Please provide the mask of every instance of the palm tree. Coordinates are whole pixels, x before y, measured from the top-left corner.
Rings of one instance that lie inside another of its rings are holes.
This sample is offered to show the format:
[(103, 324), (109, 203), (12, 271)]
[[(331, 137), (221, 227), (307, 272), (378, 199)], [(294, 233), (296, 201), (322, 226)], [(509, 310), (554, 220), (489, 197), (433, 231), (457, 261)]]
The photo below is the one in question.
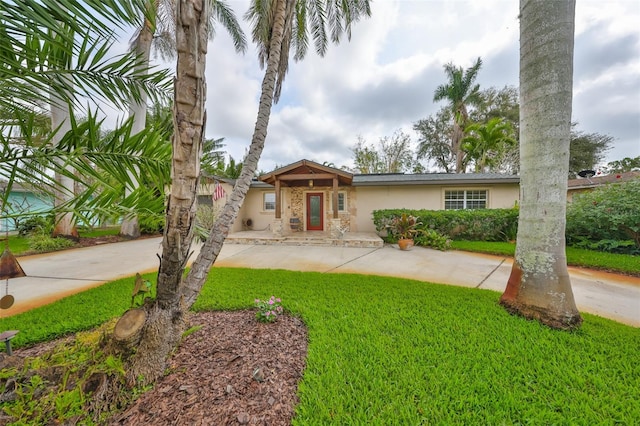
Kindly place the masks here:
[[(148, 67), (152, 46), (153, 44), (164, 59), (174, 59), (176, 54), (175, 27), (175, 0), (147, 0), (147, 9), (151, 17), (143, 17), (143, 24), (138, 30), (132, 43), (132, 50), (142, 59), (141, 66), (141, 71)], [(246, 39), (235, 16), (229, 7), (222, 0), (207, 0), (209, 4), (208, 13), (209, 24), (208, 29), (209, 39), (213, 38), (215, 34), (213, 22), (216, 21), (220, 23), (227, 29), (238, 52), (244, 52), (246, 48)], [(147, 105), (147, 100), (144, 95), (137, 99), (132, 99), (129, 108), (131, 117), (133, 117), (136, 133), (144, 130)], [(126, 215), (122, 221), (120, 234), (132, 238), (139, 237), (140, 231), (137, 217), (133, 215)], [(138, 186), (138, 182), (133, 182), (134, 188), (126, 187), (126, 192), (130, 193)]]
[(451, 148), (456, 158), (456, 173), (460, 173), (464, 172), (464, 153), (461, 148), (462, 140), (464, 136), (464, 130), (467, 124), (469, 116), (467, 106), (474, 105), (480, 101), (479, 88), (479, 84), (473, 84), (482, 65), (482, 61), (479, 56), (475, 63), (465, 71), (461, 67), (457, 67), (450, 63), (445, 65), (444, 68), (448, 78), (448, 83), (438, 86), (434, 93), (434, 103), (446, 99), (449, 103), (449, 107), (453, 115), (453, 129), (451, 139)]
[[(95, 0), (80, 1), (72, 0), (44, 0), (37, 2), (29, 0), (14, 0), (0, 3), (0, 54), (3, 60), (0, 66), (0, 109), (9, 112), (18, 110), (25, 112), (39, 109), (50, 101), (49, 94), (52, 89), (65, 102), (82, 107), (81, 97), (99, 98), (112, 102), (118, 107), (126, 105), (131, 97), (139, 99), (142, 94), (152, 96), (154, 100), (161, 99), (168, 88), (170, 81), (166, 72), (156, 71), (150, 73), (138, 71), (140, 63), (133, 54), (112, 56), (108, 49), (114, 43), (115, 29), (120, 29), (135, 22), (131, 15), (145, 10), (140, 0), (105, 1)], [(70, 67), (64, 69), (47, 67), (46, 62), (54, 54), (60, 57), (75, 58)], [(60, 23), (64, 24), (64, 31), (58, 31)]]
[[(15, 121), (42, 114), (42, 105), (46, 102), (50, 104), (53, 137), (47, 140), (54, 146), (48, 153), (59, 165), (67, 164), (63, 169), (32, 154), (33, 150), (45, 148), (33, 143), (32, 135), (21, 134), (22, 139), (30, 138), (30, 145), (21, 158), (46, 164), (56, 173), (58, 182), (52, 184), (43, 172), (37, 174), (20, 170), (20, 162), (3, 162), (3, 166), (8, 167), (9, 187), (17, 177), (24, 176), (32, 183), (48, 187), (55, 196), (57, 208), (61, 211), (61, 205), (68, 203), (73, 192), (73, 182), (83, 178), (74, 173), (71, 167), (70, 153), (56, 147), (72, 129), (73, 108), (80, 106), (81, 96), (99, 97), (120, 106), (129, 99), (148, 94), (155, 99), (162, 97), (168, 81), (166, 72), (147, 73), (134, 55), (122, 55), (109, 58), (109, 48), (114, 39), (114, 29), (133, 22), (130, 14), (144, 10), (138, 0), (127, 2), (100, 1), (44, 0), (40, 2), (17, 0), (0, 4), (0, 11), (3, 18), (0, 22), (0, 56), (4, 57), (0, 70), (0, 108)], [(74, 236), (72, 215), (60, 213), (55, 234)], [(6, 143), (12, 143), (16, 140), (2, 139)], [(4, 147), (6, 152), (11, 152), (11, 147)]]
[(520, 0), (520, 105), (521, 200), (515, 258), (507, 285), (499, 302), (510, 312), (534, 319), (555, 328), (570, 329), (580, 326), (582, 320), (575, 304), (566, 263), (565, 244), (566, 201), (571, 121), (574, 25), (575, 19), (575, 0), (552, 1), (532, 0)]
[(515, 146), (517, 142), (513, 134), (513, 130), (510, 124), (501, 118), (497, 117), (489, 120), (486, 124), (474, 123), (466, 127), (465, 132), (468, 135), (463, 139), (461, 148), (465, 153), (465, 160), (464, 162), (465, 168), (472, 160), (474, 164), (474, 172), (479, 173), (498, 165), (503, 154), (508, 147)]
[(242, 162), (238, 162), (230, 155), (228, 163), (223, 159), (218, 165), (218, 169), (213, 173), (217, 176), (223, 177), (231, 179), (238, 179), (241, 175), (243, 164)]
[(243, 162), (242, 172), (229, 199), (187, 275), (183, 278), (194, 234), (196, 205), (196, 189), (200, 172), (200, 158), (204, 136), (205, 112), (204, 70), (206, 55), (207, 14), (205, 5), (204, 10), (196, 10), (188, 0), (179, 0), (176, 10), (176, 38), (179, 42), (174, 108), (175, 132), (173, 142), (172, 182), (157, 287), (157, 298), (153, 304), (146, 307), (140, 340), (127, 372), (130, 379), (134, 380), (141, 376), (147, 381), (153, 381), (163, 373), (166, 357), (179, 341), (184, 328), (183, 315), (195, 301), (218, 254), (243, 201), (255, 172), (264, 145), (272, 105), (278, 98), (288, 63), (290, 46), (295, 48), (294, 59), (303, 59), (308, 46), (309, 24), (313, 29), (312, 34), (318, 54), (324, 55), (329, 39), (337, 43), (344, 31), (349, 37), (351, 24), (370, 12), (369, 0), (355, 0), (347, 2), (293, 0), (254, 0), (247, 15), (254, 25), (253, 38), (259, 45), (259, 59), (266, 68), (256, 123), (251, 144)]
[[(63, 100), (71, 98), (74, 90), (74, 83), (64, 72), (72, 68), (73, 55), (71, 53), (72, 49), (66, 48), (60, 49), (56, 47), (64, 44), (66, 39), (60, 35), (72, 32), (64, 22), (58, 22), (58, 28), (52, 31), (54, 42), (44, 41), (43, 46), (44, 55), (41, 57), (46, 60), (38, 67), (55, 70), (61, 74), (62, 84), (50, 86), (50, 103), (51, 125), (53, 131), (52, 140), (53, 146), (57, 146), (65, 135), (71, 130), (71, 117), (73, 113), (73, 106), (71, 102)], [(54, 206), (58, 211), (56, 215), (54, 227), (52, 234), (53, 237), (61, 236), (66, 238), (79, 239), (72, 212), (61, 211), (63, 205), (74, 197), (74, 180), (68, 176), (75, 174), (74, 169), (61, 163), (61, 167), (66, 167), (68, 174), (54, 173), (57, 185), (54, 198)]]
[(221, 169), (223, 172), (225, 163), (224, 159), (225, 153), (223, 149), (225, 145), (224, 138), (219, 138), (215, 139), (206, 139), (203, 144), (203, 152), (201, 162), (202, 173), (212, 175), (220, 175)]

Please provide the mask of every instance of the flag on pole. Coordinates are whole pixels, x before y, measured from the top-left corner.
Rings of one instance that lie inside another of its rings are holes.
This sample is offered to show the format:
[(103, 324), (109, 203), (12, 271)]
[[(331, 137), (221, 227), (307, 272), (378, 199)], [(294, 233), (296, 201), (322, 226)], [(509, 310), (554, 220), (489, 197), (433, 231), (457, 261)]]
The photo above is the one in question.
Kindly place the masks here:
[(214, 186), (213, 197), (212, 195), (213, 201), (216, 201), (224, 197), (225, 193), (224, 189), (220, 183), (216, 181)]

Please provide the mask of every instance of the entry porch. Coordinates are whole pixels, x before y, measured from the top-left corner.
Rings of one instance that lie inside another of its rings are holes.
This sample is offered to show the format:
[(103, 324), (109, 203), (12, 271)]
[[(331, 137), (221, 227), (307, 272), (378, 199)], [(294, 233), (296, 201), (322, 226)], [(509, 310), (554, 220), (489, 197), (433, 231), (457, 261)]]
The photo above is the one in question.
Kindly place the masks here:
[(282, 233), (282, 235), (275, 234), (270, 230), (263, 230), (261, 231), (242, 231), (229, 234), (225, 241), (228, 244), (274, 245), (307, 246), (323, 246), (346, 247), (371, 248), (378, 248), (383, 247), (383, 241), (376, 233), (345, 232), (339, 236), (332, 236), (330, 231), (309, 231)]

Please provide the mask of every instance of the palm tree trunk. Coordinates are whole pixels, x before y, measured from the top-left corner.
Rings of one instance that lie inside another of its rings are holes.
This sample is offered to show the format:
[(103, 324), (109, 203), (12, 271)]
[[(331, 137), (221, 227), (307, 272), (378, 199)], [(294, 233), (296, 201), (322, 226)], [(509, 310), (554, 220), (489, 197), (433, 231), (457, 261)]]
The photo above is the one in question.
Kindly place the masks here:
[(575, 13), (575, 0), (554, 1), (534, 0), (521, 0), (520, 71), (521, 108), (520, 112), (521, 200), (515, 259), (506, 289), (499, 302), (509, 311), (541, 322), (555, 328), (568, 329), (578, 327), (582, 320), (575, 304), (566, 264), (565, 243), (566, 202), (572, 97), (573, 45)]
[(200, 163), (206, 118), (205, 107), (206, 88), (205, 81), (205, 70), (208, 35), (208, 2), (194, 2), (187, 0), (179, 0), (176, 5), (176, 36), (178, 56), (174, 98), (174, 125), (172, 171), (172, 183), (168, 206), (161, 261), (158, 276), (156, 301), (145, 307), (147, 315), (138, 349), (132, 358), (128, 374), (130, 381), (142, 376), (146, 382), (152, 382), (162, 375), (168, 354), (177, 345), (184, 329), (184, 315), (188, 308), (181, 300), (180, 288), (184, 271), (190, 254), (196, 210), (196, 196), (200, 170)]
[(462, 140), (464, 137), (464, 132), (460, 124), (456, 121), (454, 121), (452, 136), (452, 150), (455, 154), (456, 158), (456, 173), (463, 173), (465, 168), (464, 167), (464, 153), (461, 148), (462, 144)]
[(197, 258), (192, 265), (182, 290), (183, 301), (188, 308), (194, 303), (207, 277), (209, 271), (216, 259), (229, 232), (231, 226), (236, 219), (240, 208), (249, 189), (250, 184), (257, 169), (259, 159), (264, 147), (274, 96), (274, 92), (280, 61), (284, 32), (287, 3), (294, 0), (278, 0), (270, 43), (269, 55), (263, 81), (258, 113), (251, 144), (248, 153), (243, 162), (242, 172), (235, 185), (234, 189), (209, 235)]
[[(144, 70), (138, 70), (138, 72), (143, 71), (145, 74), (148, 67), (154, 30), (153, 30), (150, 22), (144, 18), (144, 24), (141, 29), (135, 44), (134, 50), (139, 57), (144, 59), (138, 68), (144, 67)], [(147, 102), (148, 97), (146, 93), (142, 91), (138, 100), (130, 99), (130, 105), (129, 116), (133, 117), (132, 136), (145, 130), (146, 124)], [(140, 229), (137, 216), (128, 216), (123, 219), (120, 231), (120, 235), (129, 238), (136, 238), (140, 236)], [(134, 188), (125, 187), (125, 196), (129, 196)], [(134, 180), (132, 175), (132, 180), (138, 185), (140, 184)]]
[[(66, 133), (71, 130), (71, 106), (52, 90), (50, 94), (51, 123), (51, 127), (54, 132), (52, 139), (54, 145), (58, 145)], [(74, 223), (72, 212), (61, 212), (56, 214), (54, 227), (52, 235), (56, 237), (58, 236), (78, 240), (78, 233)], [(59, 207), (71, 199), (74, 193), (74, 180), (62, 174), (56, 173), (55, 178), (57, 183), (57, 187), (54, 193), (54, 207)], [(69, 173), (73, 173), (73, 168), (65, 167)], [(71, 81), (67, 81), (67, 84), (71, 85)]]
[[(205, 14), (199, 12), (194, 19), (199, 24), (184, 21), (181, 8), (189, 1), (183, 0), (178, 4), (177, 21), (180, 27), (178, 31), (178, 67), (174, 108), (175, 120), (173, 178), (163, 245), (163, 252), (158, 278), (157, 300), (146, 308), (147, 316), (140, 343), (127, 371), (130, 381), (142, 376), (146, 382), (152, 382), (162, 375), (169, 353), (177, 344), (184, 329), (184, 314), (195, 301), (218, 254), (248, 190), (264, 146), (273, 99), (284, 31), (286, 0), (279, 0), (271, 42), (271, 48), (262, 88), (259, 110), (251, 145), (245, 159), (242, 172), (230, 197), (187, 277), (183, 283), (182, 276), (190, 253), (195, 215), (200, 153), (202, 145), (205, 115), (204, 106), (204, 69), (206, 49), (206, 33), (203, 21)], [(197, 43), (189, 31), (200, 35)], [(187, 53), (196, 51), (197, 45), (201, 48), (196, 56)], [(184, 97), (190, 93), (199, 95), (192, 97)], [(187, 66), (189, 59), (191, 67)]]

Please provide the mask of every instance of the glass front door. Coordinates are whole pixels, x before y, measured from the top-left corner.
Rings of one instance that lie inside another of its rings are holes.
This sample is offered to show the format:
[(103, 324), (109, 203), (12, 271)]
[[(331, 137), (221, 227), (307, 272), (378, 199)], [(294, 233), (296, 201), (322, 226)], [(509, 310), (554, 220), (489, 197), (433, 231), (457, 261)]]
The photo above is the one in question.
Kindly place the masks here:
[(307, 230), (312, 231), (312, 230), (323, 231), (323, 193), (307, 193), (306, 199), (307, 205)]

